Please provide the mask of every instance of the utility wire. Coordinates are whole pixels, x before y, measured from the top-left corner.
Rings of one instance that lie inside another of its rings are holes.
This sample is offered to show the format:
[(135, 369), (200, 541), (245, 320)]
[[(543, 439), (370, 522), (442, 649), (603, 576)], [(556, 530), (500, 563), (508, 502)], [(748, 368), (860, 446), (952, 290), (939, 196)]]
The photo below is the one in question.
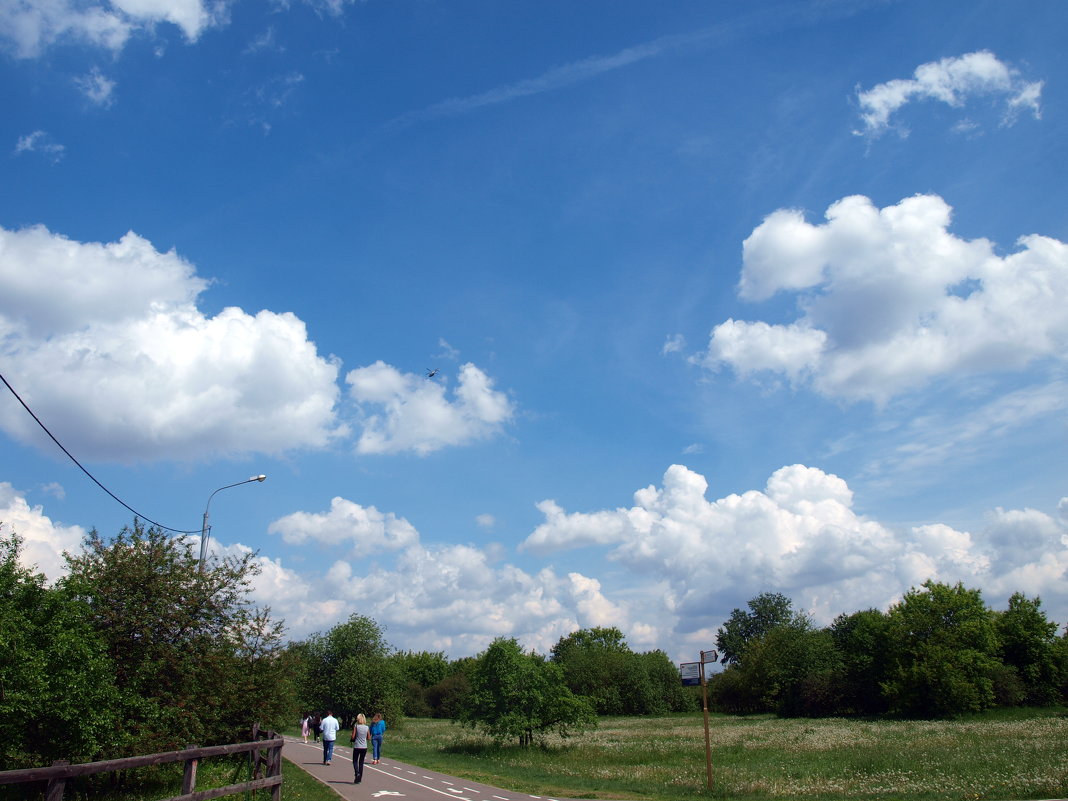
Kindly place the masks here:
[(4, 376), (0, 372), (0, 379), (12, 394), (41, 428), (74, 464), (100, 488), (109, 496), (136, 516), (161, 529), (180, 534), (200, 534), (202, 529), (188, 530), (181, 530), (163, 525), (142, 514), (127, 504), (108, 489), (82, 465), (52, 433), (19, 395)]

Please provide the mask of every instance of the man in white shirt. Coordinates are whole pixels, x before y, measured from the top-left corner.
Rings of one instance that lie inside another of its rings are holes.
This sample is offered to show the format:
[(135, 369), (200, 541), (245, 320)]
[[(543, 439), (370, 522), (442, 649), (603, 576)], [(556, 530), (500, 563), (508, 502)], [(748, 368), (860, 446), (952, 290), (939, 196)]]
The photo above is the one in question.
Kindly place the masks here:
[(332, 756), (337, 733), (340, 727), (339, 721), (333, 715), (332, 711), (328, 711), (327, 716), (322, 719), (321, 724), (321, 732), (323, 743), (324, 758), (323, 765), (330, 765), (332, 760)]

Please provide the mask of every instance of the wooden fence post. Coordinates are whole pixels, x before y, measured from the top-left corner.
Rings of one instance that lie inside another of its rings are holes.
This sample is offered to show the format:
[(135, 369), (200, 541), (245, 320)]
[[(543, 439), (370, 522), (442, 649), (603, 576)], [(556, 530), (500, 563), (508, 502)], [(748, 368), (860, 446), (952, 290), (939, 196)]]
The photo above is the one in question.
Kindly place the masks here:
[[(66, 780), (62, 778), (53, 778), (48, 781), (46, 792), (46, 801), (62, 801), (65, 789), (65, 784)], [(57, 760), (52, 763), (52, 767), (57, 767), (66, 766), (70, 764), (68, 760)]]
[[(282, 746), (276, 746), (268, 750), (268, 777), (282, 776)], [(272, 801), (281, 801), (282, 786), (279, 784), (271, 788), (271, 797)], [(272, 731), (268, 733), (268, 738), (272, 740), (277, 738), (278, 734)]]
[[(195, 758), (185, 760), (182, 788), (182, 794), (192, 794), (195, 790), (198, 765), (199, 760)], [(192, 749), (196, 746), (190, 745), (186, 749)]]

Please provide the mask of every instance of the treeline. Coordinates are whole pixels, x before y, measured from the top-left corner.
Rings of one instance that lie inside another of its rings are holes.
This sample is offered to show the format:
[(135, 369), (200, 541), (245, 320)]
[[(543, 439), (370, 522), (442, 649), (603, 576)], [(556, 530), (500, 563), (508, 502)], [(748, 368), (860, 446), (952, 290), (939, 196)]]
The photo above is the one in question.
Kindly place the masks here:
[(66, 555), (67, 574), (50, 586), (42, 574), (20, 566), (21, 539), (0, 525), (0, 770), (45, 765), (59, 758), (79, 762), (242, 741), (254, 724), (276, 729), (296, 725), (302, 714), (334, 711), (348, 725), (357, 713), (383, 713), (394, 726), (406, 716), (449, 717), (498, 737), (517, 737), (525, 743), (549, 732), (572, 733), (595, 723), (597, 714), (656, 714), (692, 708), (692, 697), (681, 689), (676, 668), (663, 652), (633, 653), (618, 629), (583, 629), (560, 639), (549, 656), (523, 651), (515, 640), (499, 639), (477, 657), (449, 661), (443, 653), (394, 651), (375, 620), (357, 615), (304, 641), (286, 643), (283, 625), (249, 600), (251, 584), (259, 570), (254, 553), (202, 565), (188, 540), (136, 522), (108, 540), (91, 530), (77, 555)]
[[(532, 652), (533, 658), (559, 668), (561, 684), (575, 695), (587, 698), (596, 715), (652, 715), (693, 709), (693, 700), (681, 685), (677, 668), (663, 651), (632, 652), (619, 628), (595, 628), (577, 630), (560, 639), (545, 657)], [(413, 652), (398, 652), (395, 657), (405, 681), (404, 713), (414, 717), (457, 718), (471, 689), (473, 678), (486, 654), (449, 661), (443, 653)]]
[(498, 638), (480, 655), (450, 661), (443, 652), (390, 651), (377, 624), (367, 617), (353, 615), (349, 620), (288, 649), (298, 680), (297, 694), (301, 708), (311, 712), (334, 711), (346, 726), (359, 713), (382, 712), (389, 722), (402, 716), (447, 718), (477, 729), (499, 740), (514, 739), (526, 745), (549, 733), (570, 735), (596, 725), (597, 715), (651, 715), (694, 709), (694, 697), (681, 686), (677, 668), (662, 651), (632, 652), (618, 628), (582, 629), (561, 638), (548, 656), (524, 651), (514, 638)]
[[(136, 522), (109, 541), (90, 531), (79, 555), (67, 555), (67, 575), (49, 587), (43, 575), (19, 566), (20, 537), (0, 530), (0, 770), (47, 764), (58, 758), (78, 762), (241, 741), (254, 723), (274, 730), (295, 725), (302, 714), (334, 711), (348, 726), (356, 714), (381, 712), (394, 727), (406, 716), (450, 718), (499, 739), (528, 744), (549, 733), (570, 735), (596, 725), (597, 715), (657, 715), (699, 708), (699, 693), (682, 686), (677, 668), (662, 651), (634, 652), (617, 628), (585, 628), (561, 638), (546, 655), (524, 650), (514, 638), (498, 638), (479, 656), (450, 660), (441, 652), (394, 651), (375, 620), (357, 615), (303, 641), (285, 643), (283, 625), (248, 600), (258, 569), (254, 553), (201, 566), (188, 541)], [(986, 608), (979, 591), (928, 581), (885, 612), (872, 609), (842, 615), (821, 629), (781, 594), (763, 593), (732, 613), (715, 638), (726, 669), (709, 679), (712, 708), (729, 713), (773, 712), (793, 716), (895, 714), (928, 717), (979, 711), (995, 706), (1060, 704), (1068, 701), (1068, 635), (1046, 618), (1038, 598), (1013, 595), (1004, 611)]]
[(793, 609), (791, 600), (779, 593), (764, 593), (749, 601), (747, 610), (735, 609), (717, 635), (716, 644), (726, 669), (709, 680), (710, 706), (729, 713), (775, 712), (785, 716), (873, 715), (952, 716), (1001, 706), (1052, 705), (1068, 702), (1068, 631), (1058, 636), (1058, 624), (1047, 619), (1039, 599), (1016, 593), (1009, 600), (1007, 610), (992, 610), (985, 605), (979, 590), (930, 581), (910, 591), (886, 612), (871, 609), (840, 615), (826, 628), (815, 627), (808, 616)]

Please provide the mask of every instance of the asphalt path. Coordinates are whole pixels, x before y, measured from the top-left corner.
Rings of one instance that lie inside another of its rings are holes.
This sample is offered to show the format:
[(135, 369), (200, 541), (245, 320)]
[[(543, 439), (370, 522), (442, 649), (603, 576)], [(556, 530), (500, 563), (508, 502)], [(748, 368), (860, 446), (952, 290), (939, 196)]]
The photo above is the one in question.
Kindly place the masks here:
[(362, 783), (354, 784), (351, 748), (340, 745), (335, 746), (331, 765), (324, 765), (322, 744), (309, 741), (306, 745), (300, 737), (285, 737), (283, 756), (336, 791), (343, 799), (386, 799), (403, 798), (409, 801), (440, 801), (444, 798), (469, 801), (574, 801), (511, 791), (435, 772), (387, 758), (388, 742), (384, 745), (382, 758), (378, 765), (371, 765), (369, 760), (365, 761)]

